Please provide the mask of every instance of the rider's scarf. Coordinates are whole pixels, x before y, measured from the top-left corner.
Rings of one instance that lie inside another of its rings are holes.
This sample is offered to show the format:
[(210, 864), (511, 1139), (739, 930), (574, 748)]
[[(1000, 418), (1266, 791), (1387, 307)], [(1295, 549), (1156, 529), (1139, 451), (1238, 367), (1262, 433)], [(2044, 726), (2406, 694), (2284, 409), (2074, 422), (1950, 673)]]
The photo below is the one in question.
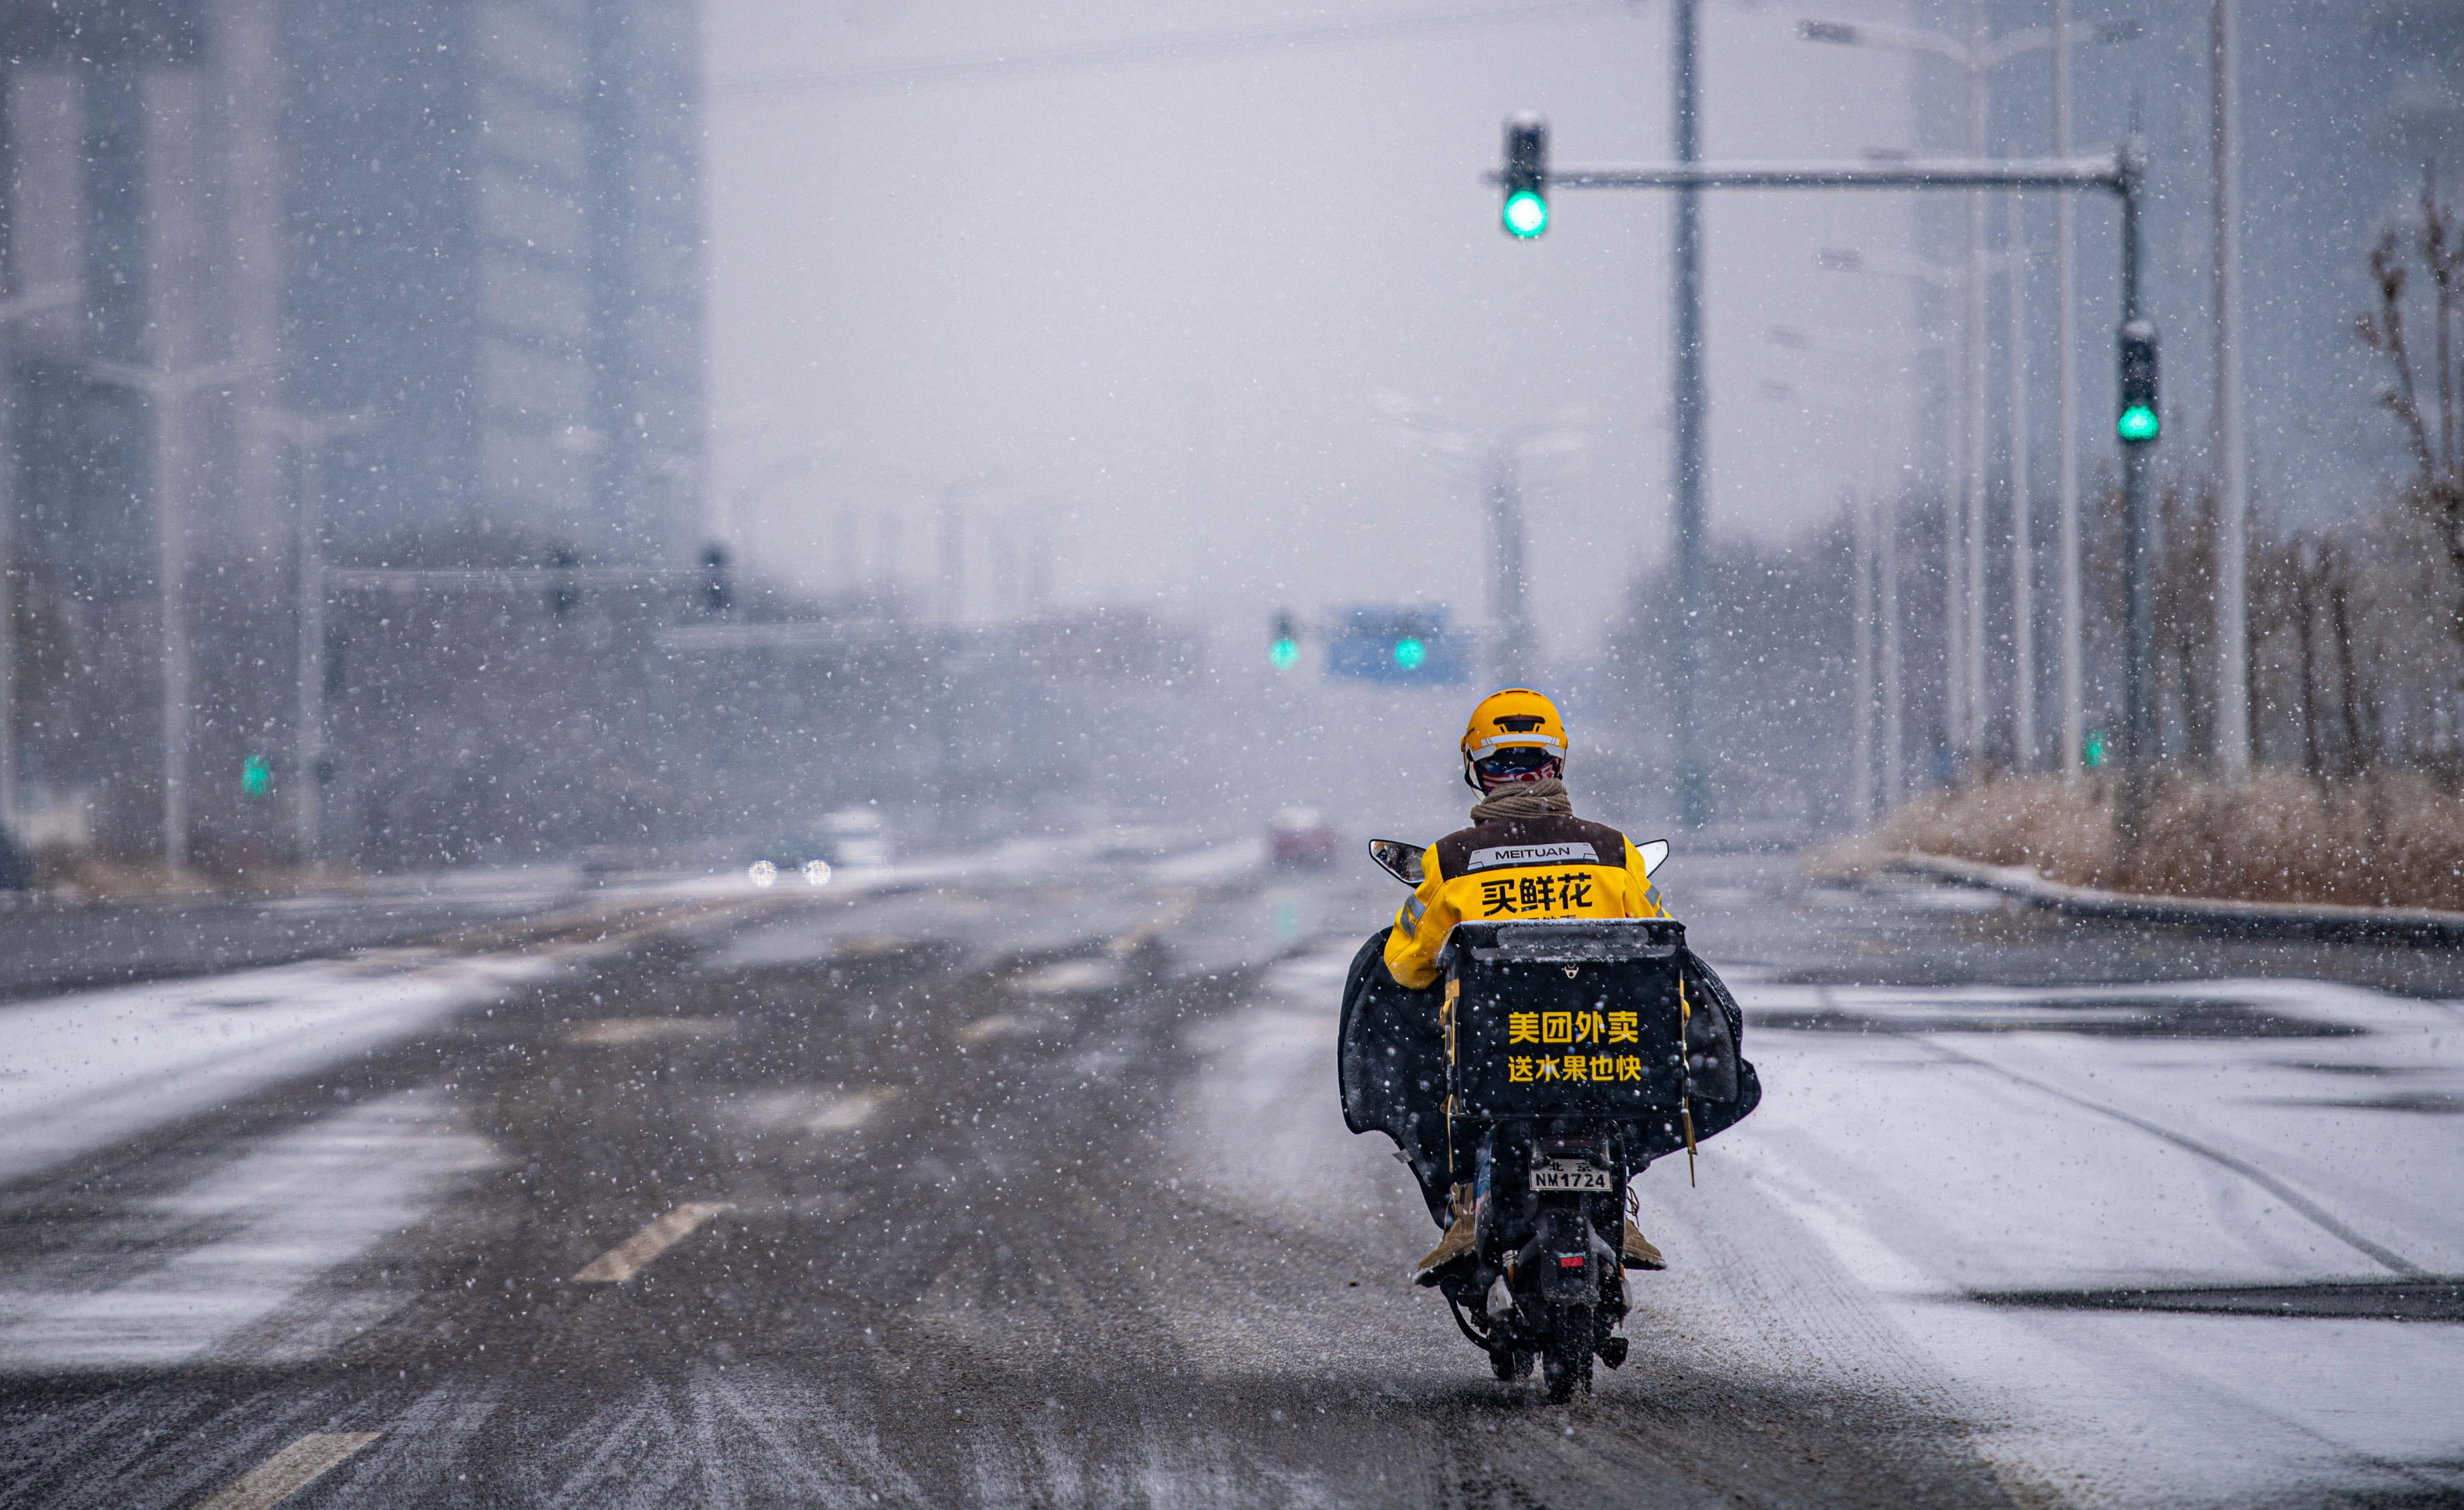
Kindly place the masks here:
[(1563, 782), (1557, 779), (1544, 779), (1536, 782), (1508, 787), (1489, 795), (1471, 810), (1470, 817), (1475, 824), (1507, 819), (1526, 819), (1551, 816), (1572, 816), (1571, 797)]

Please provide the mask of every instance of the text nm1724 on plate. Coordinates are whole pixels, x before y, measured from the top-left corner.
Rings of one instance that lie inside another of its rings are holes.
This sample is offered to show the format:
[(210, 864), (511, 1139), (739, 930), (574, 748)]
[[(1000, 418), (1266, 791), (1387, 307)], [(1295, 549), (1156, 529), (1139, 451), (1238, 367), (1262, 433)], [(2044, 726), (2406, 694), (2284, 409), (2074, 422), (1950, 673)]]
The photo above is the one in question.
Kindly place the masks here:
[(1609, 1170), (1583, 1164), (1564, 1161), (1551, 1161), (1535, 1166), (1529, 1173), (1529, 1188), (1535, 1191), (1581, 1193), (1607, 1193), (1611, 1188)]

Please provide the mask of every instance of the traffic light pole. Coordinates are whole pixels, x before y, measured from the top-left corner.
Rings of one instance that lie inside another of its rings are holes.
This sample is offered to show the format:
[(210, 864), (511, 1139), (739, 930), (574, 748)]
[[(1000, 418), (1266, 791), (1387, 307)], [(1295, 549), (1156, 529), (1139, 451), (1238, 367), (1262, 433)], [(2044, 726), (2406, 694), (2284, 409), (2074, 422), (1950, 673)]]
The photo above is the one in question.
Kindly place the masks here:
[[(1708, 773), (1702, 719), (1707, 706), (1703, 694), (1707, 682), (1707, 565), (1705, 437), (1707, 396), (1704, 349), (1700, 186), (1679, 185), (1674, 221), (1673, 542), (1678, 673), (1673, 722), (1677, 770), (1679, 823), (1686, 830), (1699, 829), (1709, 817)], [(1677, 0), (1674, 11), (1675, 149), (1682, 167), (1700, 168), (1701, 157), (1697, 0)]]
[[(1529, 140), (1527, 164), (1491, 176), (1537, 203), (1538, 214), (1508, 233), (1529, 239), (1548, 224), (1545, 193), (1551, 189), (1647, 189), (1679, 191), (1676, 272), (1677, 595), (1680, 601), (1676, 706), (1681, 815), (1690, 828), (1709, 815), (1697, 722), (1704, 713), (1707, 671), (1694, 609), (1684, 600), (1703, 581), (1705, 538), (1701, 422), (1704, 405), (1701, 351), (1698, 192), (1704, 189), (2103, 189), (2116, 195), (2122, 210), (2121, 281), (2123, 326), (2140, 325), (2140, 212), (2145, 175), (2145, 147), (2133, 139), (2109, 155), (2024, 159), (1947, 158), (1864, 162), (1749, 162), (1705, 164), (1694, 159), (1691, 30), (1680, 24), (1680, 162), (1658, 165), (1557, 168), (1546, 166), (1546, 128), (1535, 116), (1515, 118)], [(2122, 444), (2128, 616), (2123, 791), (2116, 811), (2125, 842), (2134, 836), (2150, 787), (2155, 741), (2152, 605), (2148, 578), (2152, 525), (2146, 500), (2146, 455), (2154, 432)]]

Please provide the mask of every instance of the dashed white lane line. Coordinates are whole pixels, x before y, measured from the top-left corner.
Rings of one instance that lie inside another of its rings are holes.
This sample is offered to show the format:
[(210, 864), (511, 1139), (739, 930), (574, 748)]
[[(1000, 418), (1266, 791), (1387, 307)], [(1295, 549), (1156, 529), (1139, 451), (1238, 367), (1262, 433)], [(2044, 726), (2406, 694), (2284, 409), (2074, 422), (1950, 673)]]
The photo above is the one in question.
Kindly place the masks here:
[(1016, 1032), (1023, 1026), (1019, 1019), (1009, 1014), (994, 1014), (974, 1021), (960, 1028), (955, 1035), (959, 1043), (971, 1045), (979, 1044)]
[(382, 1432), (313, 1432), (298, 1438), (205, 1500), (196, 1510), (269, 1510), (380, 1438)]
[(594, 1020), (571, 1026), (565, 1035), (569, 1043), (586, 1046), (621, 1046), (668, 1040), (731, 1036), (736, 1024), (730, 1018), (636, 1017)]
[(722, 1210), (729, 1210), (729, 1202), (693, 1202), (685, 1204), (648, 1224), (635, 1234), (598, 1257), (575, 1275), (575, 1281), (615, 1283), (628, 1279), (649, 1262)]

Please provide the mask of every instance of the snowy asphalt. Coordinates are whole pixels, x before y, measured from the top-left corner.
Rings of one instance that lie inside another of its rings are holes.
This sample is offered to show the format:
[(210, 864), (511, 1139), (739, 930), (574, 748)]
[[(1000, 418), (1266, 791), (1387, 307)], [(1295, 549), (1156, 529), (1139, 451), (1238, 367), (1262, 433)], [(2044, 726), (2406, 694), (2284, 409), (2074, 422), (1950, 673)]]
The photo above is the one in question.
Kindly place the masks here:
[(1642, 1179), (1644, 1223), (1674, 1266), (1641, 1280), (1632, 1361), (1571, 1409), (1497, 1382), (1405, 1269), (1434, 1234), (1383, 1140), (1345, 1135), (1332, 1094), (1331, 1035), (1342, 963), (1395, 899), (1367, 867), (1275, 876), (1242, 850), (1057, 868), (1032, 853), (732, 907), (680, 889), (668, 924), (401, 949), (0, 1004), (0, 1506), (959, 1504), (1827, 1505), (2464, 1504), (2464, 1006), (2455, 951), (2217, 942), (2057, 920), (1928, 887), (1850, 894), (1799, 881), (1786, 860), (1681, 856), (1665, 876), (1677, 909), (1746, 1003), (1765, 1109), (1705, 1149), (1697, 1188), (1672, 1159)]

